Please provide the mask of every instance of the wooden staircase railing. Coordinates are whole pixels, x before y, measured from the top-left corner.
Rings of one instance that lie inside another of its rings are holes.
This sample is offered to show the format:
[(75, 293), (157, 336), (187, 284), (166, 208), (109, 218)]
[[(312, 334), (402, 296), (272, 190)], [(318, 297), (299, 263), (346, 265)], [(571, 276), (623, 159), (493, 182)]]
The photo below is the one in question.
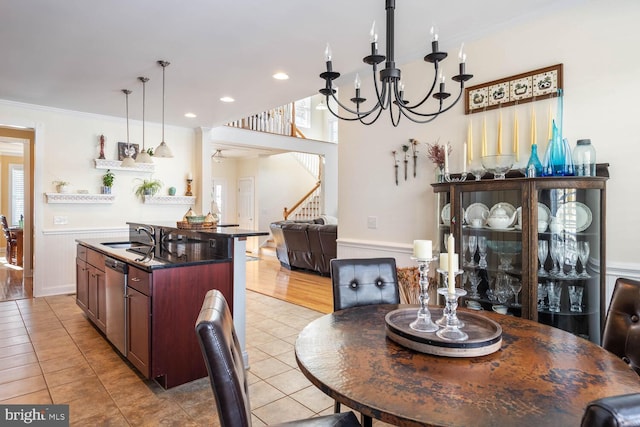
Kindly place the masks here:
[(268, 133), (270, 133), (306, 139), (306, 137), (295, 124), (295, 103), (291, 103), (237, 120), (227, 123), (227, 126)]
[(286, 220), (293, 214), (302, 206), (309, 200), (316, 195), (317, 190), (321, 187), (321, 181), (318, 181), (310, 191), (308, 192), (289, 209), (286, 206), (283, 210), (283, 218)]

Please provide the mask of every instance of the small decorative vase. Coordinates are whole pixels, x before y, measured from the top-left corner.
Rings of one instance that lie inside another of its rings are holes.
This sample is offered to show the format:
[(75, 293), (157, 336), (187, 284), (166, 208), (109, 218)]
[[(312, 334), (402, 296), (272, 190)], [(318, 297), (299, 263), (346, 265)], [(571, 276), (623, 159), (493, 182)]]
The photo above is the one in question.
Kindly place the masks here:
[(107, 186), (102, 186), (101, 190), (102, 192), (102, 194), (111, 194), (111, 187)]
[(543, 176), (543, 167), (537, 153), (537, 144), (531, 144), (531, 154), (527, 164), (526, 172), (528, 177), (538, 177)]
[(168, 194), (171, 196), (175, 196), (176, 192), (176, 188), (174, 187), (170, 187), (168, 190)]
[(444, 182), (444, 168), (439, 166), (436, 166), (435, 171), (435, 182), (439, 183)]

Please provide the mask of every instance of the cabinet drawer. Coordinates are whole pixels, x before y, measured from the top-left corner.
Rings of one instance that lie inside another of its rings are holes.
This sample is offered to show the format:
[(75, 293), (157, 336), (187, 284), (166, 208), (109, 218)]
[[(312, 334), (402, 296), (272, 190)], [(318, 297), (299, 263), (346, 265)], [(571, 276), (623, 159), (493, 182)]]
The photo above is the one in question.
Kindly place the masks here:
[(105, 266), (104, 255), (99, 252), (89, 249), (87, 249), (87, 262), (103, 272), (105, 271)]
[(87, 251), (88, 251), (87, 247), (81, 245), (77, 245), (77, 258), (83, 260), (81, 261), (86, 261), (87, 259)]
[(148, 296), (152, 295), (151, 294), (151, 274), (143, 270), (130, 266), (129, 271), (128, 286)]

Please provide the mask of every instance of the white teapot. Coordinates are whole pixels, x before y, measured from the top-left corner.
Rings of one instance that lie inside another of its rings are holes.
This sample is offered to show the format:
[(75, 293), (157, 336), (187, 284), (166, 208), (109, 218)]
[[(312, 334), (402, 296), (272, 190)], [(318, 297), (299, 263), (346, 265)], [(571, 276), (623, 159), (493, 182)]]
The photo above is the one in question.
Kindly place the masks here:
[(504, 229), (509, 227), (514, 222), (516, 218), (517, 212), (514, 212), (510, 218), (507, 214), (507, 212), (502, 206), (498, 205), (498, 207), (493, 210), (489, 216), (486, 212), (483, 215), (483, 217), (487, 216), (489, 217), (485, 218), (489, 227), (497, 229)]

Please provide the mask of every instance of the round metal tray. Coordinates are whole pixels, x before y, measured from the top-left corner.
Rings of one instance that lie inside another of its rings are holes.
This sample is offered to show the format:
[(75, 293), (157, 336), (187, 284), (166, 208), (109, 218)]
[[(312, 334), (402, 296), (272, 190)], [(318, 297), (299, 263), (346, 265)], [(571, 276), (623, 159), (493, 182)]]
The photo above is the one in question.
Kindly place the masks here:
[[(409, 325), (416, 317), (418, 307), (398, 309), (390, 312), (385, 316), (386, 328), (386, 334), (388, 338), (403, 346), (410, 348), (419, 352), (441, 356), (458, 357), (474, 357), (490, 354), (500, 349), (502, 341), (502, 329), (498, 323), (479, 314), (462, 311), (457, 311), (457, 317), (466, 324), (462, 329), (470, 337), (464, 341), (448, 341), (437, 336), (435, 332), (431, 333), (419, 332), (411, 329)], [(429, 310), (434, 321), (442, 317), (442, 308), (430, 307)]]

